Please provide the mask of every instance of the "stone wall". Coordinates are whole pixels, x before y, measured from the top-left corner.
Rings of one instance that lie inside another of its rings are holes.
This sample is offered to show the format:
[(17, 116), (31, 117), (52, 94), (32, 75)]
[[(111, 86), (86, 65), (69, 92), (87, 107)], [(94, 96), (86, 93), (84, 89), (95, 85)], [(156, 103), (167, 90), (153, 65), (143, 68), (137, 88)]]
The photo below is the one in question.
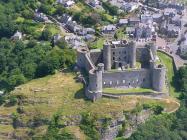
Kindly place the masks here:
[(136, 61), (141, 62), (142, 63), (142, 67), (148, 67), (150, 59), (150, 52), (148, 48), (142, 47), (138, 47), (136, 50)]
[(128, 47), (120, 47), (118, 48), (111, 48), (111, 66), (114, 67), (115, 63), (115, 61), (122, 61), (127, 63), (128, 64), (130, 60), (129, 57), (130, 56), (129, 53), (130, 53)]
[(90, 56), (92, 60), (92, 61), (94, 64), (95, 65), (96, 65), (103, 62), (103, 55), (102, 51), (92, 51), (91, 53), (90, 51)]
[(77, 65), (81, 68), (85, 69), (86, 71), (90, 71), (91, 69), (95, 69), (95, 67), (94, 63), (93, 63), (91, 58), (90, 57), (90, 53), (85, 49), (79, 49), (81, 50), (77, 50)]
[(137, 70), (122, 71), (118, 72), (104, 72), (103, 75), (103, 88), (112, 88), (119, 87), (130, 88), (135, 87), (133, 88), (140, 87), (147, 88), (151, 88), (151, 82), (152, 84), (151, 75), (151, 71), (148, 69), (139, 69)]

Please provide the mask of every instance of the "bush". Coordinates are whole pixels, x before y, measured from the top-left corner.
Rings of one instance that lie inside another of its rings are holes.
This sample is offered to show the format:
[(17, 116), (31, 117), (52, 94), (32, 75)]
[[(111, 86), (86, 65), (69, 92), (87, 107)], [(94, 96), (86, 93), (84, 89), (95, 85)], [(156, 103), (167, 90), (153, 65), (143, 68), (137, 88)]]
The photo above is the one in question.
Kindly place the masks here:
[(10, 96), (9, 100), (8, 105), (13, 106), (17, 103), (17, 98), (14, 96)]
[(13, 128), (17, 128), (18, 124), (19, 120), (18, 122), (18, 117), (19, 117), (17, 113), (12, 113), (12, 120)]
[(154, 113), (154, 114), (159, 115), (157, 114), (161, 114), (164, 109), (162, 106), (158, 105), (157, 105), (153, 107)]
[(5, 102), (5, 97), (4, 96), (0, 96), (0, 105), (4, 104)]
[(41, 38), (42, 40), (49, 41), (52, 39), (52, 34), (49, 30), (45, 29), (42, 33)]
[(99, 134), (96, 128), (96, 124), (97, 118), (95, 118), (91, 115), (87, 113), (86, 114), (82, 114), (82, 119), (80, 127), (84, 132), (84, 133), (92, 139), (97, 140), (99, 139)]
[(20, 114), (24, 113), (24, 110), (22, 106), (20, 106), (17, 108), (17, 112)]

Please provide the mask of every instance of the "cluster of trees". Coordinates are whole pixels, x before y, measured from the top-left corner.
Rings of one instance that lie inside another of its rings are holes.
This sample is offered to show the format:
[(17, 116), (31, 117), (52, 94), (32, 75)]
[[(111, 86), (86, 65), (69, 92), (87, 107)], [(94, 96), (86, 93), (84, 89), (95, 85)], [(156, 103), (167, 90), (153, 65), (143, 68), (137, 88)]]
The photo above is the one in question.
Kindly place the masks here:
[[(0, 89), (10, 90), (14, 87), (34, 78), (41, 77), (49, 74), (53, 74), (56, 70), (65, 67), (69, 67), (73, 65), (75, 61), (75, 52), (66, 48), (66, 47), (60, 49), (56, 49), (52, 47), (51, 41), (52, 37), (52, 33), (47, 29), (42, 32), (38, 32), (37, 35), (33, 35), (33, 27), (38, 26), (40, 23), (35, 23), (30, 20), (34, 15), (34, 9), (41, 7), (46, 4), (46, 6), (51, 5), (55, 1), (47, 0), (13, 0), (15, 1), (9, 0), (2, 0), (0, 3), (0, 58), (1, 56), (0, 63)], [(26, 39), (29, 38), (29, 40), (25, 41), (14, 41), (10, 39), (12, 35), (16, 32), (17, 29), (27, 35)], [(16, 20), (20, 18), (26, 19), (23, 22), (19, 22)]]
[(46, 132), (45, 136), (44, 136), (40, 139), (47, 140), (61, 140), (59, 139), (64, 140), (74, 140), (76, 139), (75, 136), (64, 129), (62, 129), (63, 125), (60, 122), (60, 116), (57, 114), (55, 114), (49, 124), (47, 132)]
[(118, 7), (112, 5), (108, 2), (103, 2), (102, 5), (105, 10), (110, 14), (114, 16), (117, 15), (118, 15)]
[(29, 19), (33, 18), (34, 13), (33, 12), (31, 9), (31, 8), (35, 9), (37, 6), (37, 1), (35, 0), (13, 0), (15, 1), (7, 0), (3, 0), (1, 1), (0, 2), (0, 34), (0, 38), (4, 37), (8, 37), (8, 38), (12, 36), (13, 35), (15, 31), (19, 29), (19, 25), (16, 22), (16, 20), (18, 16), (22, 16)]
[(66, 48), (62, 49), (56, 49), (52, 47), (49, 43), (39, 43), (35, 40), (31, 40), (26, 44), (21, 41), (18, 41), (12, 42), (8, 39), (2, 39), (0, 42), (0, 58), (1, 56), (0, 63), (0, 83), (1, 87), (0, 88), (11, 89), (16, 86), (21, 84), (28, 80), (30, 80), (34, 78), (41, 77), (49, 74), (53, 74), (55, 71), (57, 69), (65, 67), (69, 67), (73, 65), (75, 61), (75, 56), (76, 56), (74, 51)]
[(128, 139), (131, 140), (176, 140), (186, 140), (187, 138), (187, 67), (184, 67), (179, 70), (177, 75), (179, 84), (180, 86), (181, 94), (180, 98), (181, 102), (181, 106), (179, 110), (176, 113), (172, 114), (163, 114), (156, 116), (153, 117), (144, 124), (142, 124), (134, 134)]

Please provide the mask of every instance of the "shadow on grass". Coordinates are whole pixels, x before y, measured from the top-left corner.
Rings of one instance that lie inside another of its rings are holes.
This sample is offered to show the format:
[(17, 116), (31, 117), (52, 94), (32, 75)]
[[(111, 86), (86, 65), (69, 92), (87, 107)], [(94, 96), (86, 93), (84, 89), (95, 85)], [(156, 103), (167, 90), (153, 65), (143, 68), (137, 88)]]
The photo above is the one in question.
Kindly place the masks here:
[(85, 89), (84, 88), (76, 92), (74, 98), (77, 99), (84, 99), (82, 100), (90, 102), (92, 101), (88, 99), (85, 95)]

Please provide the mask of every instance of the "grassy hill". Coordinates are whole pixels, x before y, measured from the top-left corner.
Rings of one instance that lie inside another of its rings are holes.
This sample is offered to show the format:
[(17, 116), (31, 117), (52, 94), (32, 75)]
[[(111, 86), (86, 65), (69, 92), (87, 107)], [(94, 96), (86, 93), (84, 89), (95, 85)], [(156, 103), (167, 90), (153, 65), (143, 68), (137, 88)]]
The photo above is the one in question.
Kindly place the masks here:
[[(44, 135), (46, 132), (48, 123), (55, 114), (60, 114), (60, 123), (65, 124), (70, 127), (70, 128), (66, 127), (67, 131), (74, 134), (81, 139), (85, 139), (86, 137), (77, 124), (80, 120), (80, 115), (85, 112), (90, 114), (99, 118), (117, 118), (122, 112), (126, 111), (130, 111), (136, 108), (138, 103), (139, 105), (148, 104), (158, 104), (164, 107), (166, 112), (171, 112), (177, 108), (178, 108), (178, 105), (174, 99), (170, 98), (163, 100), (155, 100), (143, 97), (133, 96), (123, 97), (119, 99), (115, 99), (103, 98), (93, 103), (84, 97), (84, 92), (82, 83), (78, 82), (77, 83), (76, 74), (71, 72), (67, 72), (59, 73), (61, 72), (43, 78), (37, 79), (31, 81), (26, 84), (20, 86), (10, 93), (10, 96), (16, 97), (18, 101), (16, 105), (12, 106), (5, 104), (0, 107), (0, 139), (6, 137), (13, 135), (27, 139), (30, 134), (35, 136), (40, 135)], [(16, 125), (14, 124), (16, 119)], [(71, 129), (70, 124), (73, 127)], [(3, 123), (8, 122), (5, 124)]]

